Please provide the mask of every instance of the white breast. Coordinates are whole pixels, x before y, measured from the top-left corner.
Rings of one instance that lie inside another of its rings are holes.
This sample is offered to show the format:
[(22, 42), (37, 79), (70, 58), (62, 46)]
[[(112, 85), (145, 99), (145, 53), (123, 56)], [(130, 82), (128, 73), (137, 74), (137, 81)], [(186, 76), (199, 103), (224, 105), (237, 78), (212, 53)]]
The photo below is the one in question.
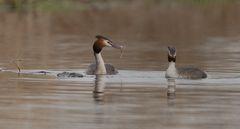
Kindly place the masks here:
[(175, 66), (175, 63), (174, 62), (170, 62), (169, 65), (169, 66), (165, 74), (165, 77), (168, 78), (177, 78), (178, 76), (177, 70)]

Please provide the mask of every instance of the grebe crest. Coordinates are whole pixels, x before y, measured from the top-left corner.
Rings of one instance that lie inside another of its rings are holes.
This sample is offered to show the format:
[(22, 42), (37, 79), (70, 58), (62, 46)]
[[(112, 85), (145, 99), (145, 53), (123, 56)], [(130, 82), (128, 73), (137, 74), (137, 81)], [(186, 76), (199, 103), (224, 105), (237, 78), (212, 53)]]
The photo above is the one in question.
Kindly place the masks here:
[(91, 64), (88, 69), (86, 73), (90, 75), (100, 74), (104, 74), (113, 75), (118, 73), (117, 69), (115, 69), (113, 65), (109, 64), (105, 64), (103, 59), (101, 53), (104, 47), (112, 47), (118, 49), (120, 49), (122, 52), (123, 47), (124, 46), (122, 46), (115, 44), (109, 39), (103, 36), (99, 35), (96, 36), (97, 40), (94, 42), (93, 46), (93, 50), (95, 58), (95, 64)]

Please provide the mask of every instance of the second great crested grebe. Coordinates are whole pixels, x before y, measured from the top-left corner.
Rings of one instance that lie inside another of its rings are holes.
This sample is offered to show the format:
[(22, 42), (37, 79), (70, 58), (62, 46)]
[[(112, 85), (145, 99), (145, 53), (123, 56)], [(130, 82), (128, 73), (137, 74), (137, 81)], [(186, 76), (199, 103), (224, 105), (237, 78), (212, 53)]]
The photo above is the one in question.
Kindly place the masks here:
[(109, 64), (105, 64), (101, 54), (101, 52), (104, 47), (111, 47), (119, 49), (122, 51), (123, 48), (124, 47), (113, 43), (112, 41), (107, 38), (103, 36), (98, 35), (96, 36), (97, 40), (94, 42), (93, 49), (93, 50), (95, 58), (95, 63), (90, 65), (86, 73), (86, 74), (91, 75), (102, 74), (113, 75), (118, 73), (118, 72), (113, 65)]
[(167, 79), (168, 78), (178, 78), (193, 79), (197, 79), (206, 78), (207, 76), (207, 74), (205, 72), (198, 68), (192, 67), (188, 67), (176, 68), (175, 64), (176, 60), (176, 49), (173, 47), (168, 47), (168, 59), (169, 65), (165, 75)]

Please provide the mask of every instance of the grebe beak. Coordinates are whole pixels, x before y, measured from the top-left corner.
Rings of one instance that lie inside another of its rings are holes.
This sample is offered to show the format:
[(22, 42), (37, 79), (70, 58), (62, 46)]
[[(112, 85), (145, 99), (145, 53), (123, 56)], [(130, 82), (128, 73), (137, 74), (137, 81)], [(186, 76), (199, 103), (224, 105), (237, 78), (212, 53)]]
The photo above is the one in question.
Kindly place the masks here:
[(124, 46), (123, 45), (119, 45), (111, 42), (108, 44), (112, 45), (110, 46), (117, 49), (120, 49), (121, 53), (120, 59), (122, 57), (123, 51)]
[(123, 48), (123, 46), (121, 45), (111, 43), (111, 46), (114, 48), (122, 50)]

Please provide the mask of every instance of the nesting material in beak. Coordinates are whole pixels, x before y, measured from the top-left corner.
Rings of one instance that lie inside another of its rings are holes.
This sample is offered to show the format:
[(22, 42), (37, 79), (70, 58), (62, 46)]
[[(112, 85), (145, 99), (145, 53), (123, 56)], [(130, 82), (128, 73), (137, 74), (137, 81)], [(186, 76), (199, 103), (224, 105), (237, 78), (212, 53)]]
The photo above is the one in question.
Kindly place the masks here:
[(122, 58), (123, 52), (123, 50), (124, 46), (122, 45), (112, 44), (112, 47), (118, 49), (120, 49), (121, 53), (120, 58)]
[(123, 52), (123, 50), (124, 46), (116, 44), (115, 44), (109, 39), (103, 36), (99, 35), (96, 36), (96, 38), (101, 41), (99, 43), (103, 45), (102, 47), (106, 47), (104, 46), (108, 47), (112, 47), (118, 49), (122, 50), (121, 51), (121, 55), (120, 58), (122, 58)]

